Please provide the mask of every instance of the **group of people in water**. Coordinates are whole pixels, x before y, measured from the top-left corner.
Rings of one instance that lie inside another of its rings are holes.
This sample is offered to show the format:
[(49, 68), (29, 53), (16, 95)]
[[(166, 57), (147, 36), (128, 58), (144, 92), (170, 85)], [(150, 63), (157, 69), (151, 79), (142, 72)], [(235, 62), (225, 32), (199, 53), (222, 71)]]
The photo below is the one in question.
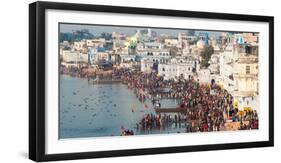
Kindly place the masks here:
[[(145, 114), (137, 124), (136, 122), (137, 129), (139, 132), (144, 133), (151, 133), (151, 131), (156, 129), (162, 131), (160, 130), (164, 131), (167, 128), (172, 128), (170, 127), (179, 128), (186, 127), (186, 115), (182, 114), (159, 114), (155, 114), (149, 113), (151, 114)], [(178, 131), (176, 132), (181, 132), (179, 131)]]
[(125, 129), (122, 125), (121, 130), (121, 136), (127, 136), (134, 135), (134, 131), (133, 130)]
[[(145, 73), (137, 70), (133, 70), (124, 68), (114, 69), (113, 72), (112, 77), (116, 79), (120, 79), (126, 83), (129, 88), (133, 89), (137, 97), (143, 102), (148, 99), (155, 103), (155, 98), (163, 98), (180, 99), (179, 107), (186, 109), (185, 113), (169, 114), (145, 114), (137, 125), (137, 129), (145, 130), (149, 130), (168, 127), (172, 124), (181, 124), (183, 123), (186, 128), (186, 132), (204, 132), (225, 130), (224, 124), (227, 122), (241, 122), (240, 128), (241, 130), (252, 129), (258, 129), (258, 117), (256, 111), (250, 110), (240, 113), (237, 107), (234, 107), (233, 98), (227, 91), (214, 83), (210, 84), (201, 84), (196, 80), (191, 77), (188, 80), (180, 77), (176, 79), (164, 80), (163, 76), (158, 76), (156, 72)], [(247, 121), (248, 123), (243, 123), (243, 121)]]

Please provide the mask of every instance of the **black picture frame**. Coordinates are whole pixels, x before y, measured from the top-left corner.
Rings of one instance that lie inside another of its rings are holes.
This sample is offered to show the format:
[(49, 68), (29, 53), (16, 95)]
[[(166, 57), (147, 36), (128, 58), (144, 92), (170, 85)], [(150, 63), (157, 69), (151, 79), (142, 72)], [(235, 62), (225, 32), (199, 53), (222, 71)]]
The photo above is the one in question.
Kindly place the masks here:
[[(184, 11), (160, 9), (111, 6), (66, 3), (46, 2), (35, 2), (29, 5), (29, 159), (36, 161), (52, 161), (59, 160), (82, 159), (91, 158), (112, 157), (121, 156), (144, 155), (151, 154), (172, 153), (198, 151), (231, 149), (244, 148), (265, 147), (274, 146), (274, 63), (274, 17), (268, 16), (247, 15), (216, 13), (204, 12)], [(210, 19), (231, 20), (265, 22), (269, 23), (269, 83), (268, 87), (269, 95), (269, 134), (269, 140), (260, 142), (235, 143), (225, 144), (199, 145), (193, 146), (164, 147), (145, 149), (106, 151), (91, 152), (91, 151), (80, 153), (46, 154), (45, 151), (46, 144), (45, 139), (45, 86), (45, 40), (47, 33), (45, 33), (45, 13), (46, 9), (77, 11), (101, 12), (131, 14), (153, 15), (181, 17), (204, 18)]]

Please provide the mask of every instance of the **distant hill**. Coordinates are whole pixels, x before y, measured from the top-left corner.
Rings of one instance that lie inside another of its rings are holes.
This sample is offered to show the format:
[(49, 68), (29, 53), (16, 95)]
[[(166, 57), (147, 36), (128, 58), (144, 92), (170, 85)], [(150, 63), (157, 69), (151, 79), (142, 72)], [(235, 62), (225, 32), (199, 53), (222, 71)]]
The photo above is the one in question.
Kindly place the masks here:
[(60, 42), (67, 41), (71, 42), (75, 41), (79, 41), (83, 39), (93, 39), (94, 37), (94, 35), (93, 34), (88, 31), (90, 30), (84, 29), (80, 30), (78, 30), (71, 32), (73, 33), (69, 32), (63, 33), (61, 31), (59, 39)]

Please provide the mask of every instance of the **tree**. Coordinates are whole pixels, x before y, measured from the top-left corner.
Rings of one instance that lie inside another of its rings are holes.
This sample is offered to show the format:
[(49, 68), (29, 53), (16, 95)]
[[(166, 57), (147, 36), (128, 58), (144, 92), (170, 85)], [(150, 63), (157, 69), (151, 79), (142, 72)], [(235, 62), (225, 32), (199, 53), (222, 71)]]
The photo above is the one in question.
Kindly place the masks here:
[(94, 35), (87, 29), (83, 29), (79, 30), (76, 30), (71, 33), (69, 32), (60, 32), (60, 39), (59, 37), (60, 42), (67, 41), (71, 43), (72, 42), (77, 41), (81, 41), (83, 39), (93, 39), (94, 37)]
[(187, 32), (188, 36), (195, 36), (195, 30), (191, 29), (190, 28)]
[(104, 32), (103, 31), (100, 35), (100, 37), (106, 39), (104, 40), (108, 40), (112, 39), (112, 34)]
[(202, 58), (201, 62), (201, 66), (206, 68), (207, 67), (209, 66), (209, 63), (208, 63), (211, 57), (211, 56), (214, 52), (214, 48), (210, 45), (205, 45), (203, 50), (201, 51), (200, 55)]

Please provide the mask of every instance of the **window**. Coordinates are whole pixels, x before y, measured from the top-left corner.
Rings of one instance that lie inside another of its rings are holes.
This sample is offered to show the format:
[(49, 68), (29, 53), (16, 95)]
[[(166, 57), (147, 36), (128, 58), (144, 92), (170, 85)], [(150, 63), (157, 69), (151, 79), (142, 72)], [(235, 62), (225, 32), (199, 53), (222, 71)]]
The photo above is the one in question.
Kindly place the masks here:
[(251, 48), (253, 47), (247, 46), (245, 48), (245, 53), (248, 54), (252, 54), (253, 49)]
[(246, 68), (246, 74), (250, 74), (250, 66), (247, 65)]

